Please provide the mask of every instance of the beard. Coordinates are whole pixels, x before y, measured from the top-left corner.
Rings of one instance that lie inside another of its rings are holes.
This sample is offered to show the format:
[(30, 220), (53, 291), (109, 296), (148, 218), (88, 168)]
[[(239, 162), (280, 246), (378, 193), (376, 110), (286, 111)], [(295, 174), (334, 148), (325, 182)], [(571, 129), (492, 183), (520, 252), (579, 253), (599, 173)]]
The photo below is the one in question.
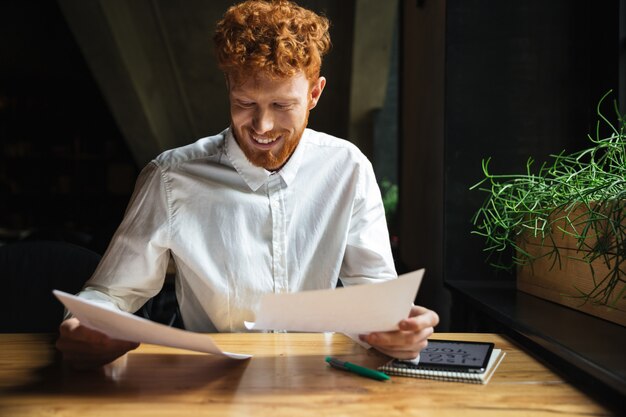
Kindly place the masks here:
[(262, 135), (267, 138), (275, 138), (281, 136), (281, 143), (279, 147), (266, 150), (259, 149), (255, 147), (249, 141), (253, 133), (249, 128), (245, 133), (237, 129), (233, 129), (234, 136), (238, 144), (246, 157), (253, 165), (264, 168), (269, 171), (276, 171), (286, 164), (298, 145), (308, 123), (308, 113), (301, 127), (292, 133), (285, 131), (271, 131)]

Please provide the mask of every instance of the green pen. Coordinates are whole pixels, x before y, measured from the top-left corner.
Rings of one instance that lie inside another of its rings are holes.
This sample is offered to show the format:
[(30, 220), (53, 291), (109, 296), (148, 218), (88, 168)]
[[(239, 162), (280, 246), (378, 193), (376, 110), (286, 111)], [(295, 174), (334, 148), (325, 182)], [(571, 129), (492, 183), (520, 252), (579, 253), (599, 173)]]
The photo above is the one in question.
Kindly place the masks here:
[(352, 372), (359, 375), (382, 381), (391, 379), (390, 377), (385, 373), (374, 370), (347, 362), (334, 358), (330, 357), (326, 357), (325, 361), (330, 364), (334, 368), (347, 371)]

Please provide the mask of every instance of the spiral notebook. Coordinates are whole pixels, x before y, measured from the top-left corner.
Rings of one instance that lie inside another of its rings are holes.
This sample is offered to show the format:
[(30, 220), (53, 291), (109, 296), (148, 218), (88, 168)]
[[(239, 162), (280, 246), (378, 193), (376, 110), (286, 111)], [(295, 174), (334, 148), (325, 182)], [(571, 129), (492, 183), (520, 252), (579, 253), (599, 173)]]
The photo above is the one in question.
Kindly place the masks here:
[(379, 370), (388, 374), (409, 377), (432, 379), (437, 380), (458, 382), (480, 384), (487, 384), (493, 375), (496, 369), (502, 361), (506, 353), (500, 349), (493, 349), (490, 356), (484, 372), (478, 373), (474, 373), (461, 371), (426, 369), (410, 362), (394, 359), (379, 367)]

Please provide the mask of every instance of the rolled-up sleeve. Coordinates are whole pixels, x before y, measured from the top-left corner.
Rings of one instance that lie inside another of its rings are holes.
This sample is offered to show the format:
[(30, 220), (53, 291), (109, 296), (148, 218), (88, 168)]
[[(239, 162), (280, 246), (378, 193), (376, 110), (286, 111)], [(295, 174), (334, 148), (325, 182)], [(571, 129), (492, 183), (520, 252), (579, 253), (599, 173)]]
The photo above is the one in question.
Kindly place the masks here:
[(347, 243), (340, 274), (340, 278), (343, 284), (348, 285), (369, 283), (392, 279), (397, 277), (392, 254), (382, 199), (371, 164), (367, 161), (363, 161), (360, 165), (356, 195), (352, 212)]

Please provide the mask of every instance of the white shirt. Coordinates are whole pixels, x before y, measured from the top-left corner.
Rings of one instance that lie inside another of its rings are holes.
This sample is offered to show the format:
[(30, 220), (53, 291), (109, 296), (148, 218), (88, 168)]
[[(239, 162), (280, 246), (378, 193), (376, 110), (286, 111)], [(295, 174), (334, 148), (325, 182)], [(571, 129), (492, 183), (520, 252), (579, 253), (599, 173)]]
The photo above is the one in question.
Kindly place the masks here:
[(224, 332), (245, 331), (244, 321), (254, 321), (254, 310), (262, 294), (333, 288), (339, 278), (345, 286), (396, 278), (381, 195), (370, 163), (354, 144), (307, 128), (292, 157), (282, 169), (274, 173), (253, 165), (247, 160), (229, 129), (218, 135), (201, 139), (190, 145), (164, 152), (142, 170), (124, 217), (97, 269), (79, 296), (112, 304), (121, 310), (134, 312), (161, 289), (171, 252), (176, 265), (176, 294), (186, 329), (201, 332)]

